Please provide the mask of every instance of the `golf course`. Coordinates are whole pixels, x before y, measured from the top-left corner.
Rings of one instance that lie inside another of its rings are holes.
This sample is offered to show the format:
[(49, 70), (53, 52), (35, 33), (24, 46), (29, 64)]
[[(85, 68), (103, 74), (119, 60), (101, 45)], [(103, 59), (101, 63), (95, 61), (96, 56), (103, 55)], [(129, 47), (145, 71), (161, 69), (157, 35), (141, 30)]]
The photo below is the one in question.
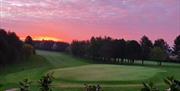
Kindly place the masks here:
[(51, 72), (55, 73), (53, 75), (55, 78), (53, 82), (53, 91), (83, 91), (84, 87), (84, 84), (99, 84), (103, 87), (104, 91), (140, 91), (140, 90), (142, 86), (142, 82), (145, 82), (150, 80), (156, 83), (156, 85), (160, 88), (162, 88), (166, 86), (162, 80), (168, 76), (173, 76), (177, 79), (180, 80), (180, 65), (178, 64), (169, 63), (165, 63), (164, 62), (162, 66), (157, 66), (157, 62), (145, 62), (145, 65), (141, 65), (137, 62), (133, 65), (125, 65), (103, 64), (97, 64), (90, 60), (86, 59), (78, 58), (67, 54), (55, 52), (41, 51), (37, 51), (37, 55), (34, 55), (20, 64), (12, 65), (8, 67), (6, 67), (1, 73), (0, 78), (0, 84), (2, 85), (0, 91), (4, 91), (5, 90), (14, 88), (18, 88), (18, 82), (23, 80), (27, 78), (33, 82), (31, 87), (32, 91), (35, 91), (39, 89), (38, 86), (37, 82), (40, 78), (42, 76), (47, 73)]

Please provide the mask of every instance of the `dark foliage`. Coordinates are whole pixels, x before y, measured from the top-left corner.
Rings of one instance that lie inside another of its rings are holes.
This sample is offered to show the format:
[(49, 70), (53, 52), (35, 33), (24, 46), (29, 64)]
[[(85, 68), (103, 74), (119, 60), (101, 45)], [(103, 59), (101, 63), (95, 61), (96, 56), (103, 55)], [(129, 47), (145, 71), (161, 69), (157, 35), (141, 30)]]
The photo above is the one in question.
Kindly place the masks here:
[(51, 51), (57, 51), (62, 52), (66, 51), (66, 50), (69, 46), (69, 44), (65, 42), (58, 42), (47, 40), (43, 40), (41, 41), (34, 41), (34, 45), (36, 49), (46, 50)]
[(84, 91), (103, 91), (102, 87), (99, 85), (92, 85), (84, 84), (85, 86), (84, 90), (85, 89)]
[(42, 77), (39, 81), (40, 87), (40, 91), (52, 91), (51, 85), (54, 78), (53, 75), (53, 73), (48, 73), (48, 74)]
[(32, 82), (27, 79), (22, 80), (24, 81), (19, 82), (20, 88), (19, 86), (20, 90), (21, 91), (30, 91), (30, 86)]
[[(170, 88), (167, 88), (161, 91), (180, 91), (180, 81), (173, 78), (175, 77), (172, 76), (170, 77), (168, 77), (164, 79), (164, 81), (168, 86)], [(143, 89), (142, 87), (141, 91), (160, 91), (154, 84), (153, 82), (143, 82)]]
[(71, 49), (73, 54), (76, 56), (82, 56), (80, 57), (86, 56), (87, 53), (86, 53), (88, 50), (87, 51), (88, 47), (88, 42), (84, 41), (78, 42), (80, 41), (73, 41), (71, 45)]
[(73, 41), (71, 45), (71, 51), (73, 55), (83, 57), (90, 58), (98, 62), (109, 63), (123, 63), (125, 59), (128, 59), (132, 64), (134, 61), (134, 60), (142, 58), (141, 57), (141, 46), (137, 41), (133, 40), (129, 41), (125, 41), (124, 39), (113, 39), (110, 37), (103, 37), (105, 38), (99, 37), (92, 37), (90, 41)]
[(151, 60), (153, 60), (158, 62), (160, 66), (162, 65), (162, 61), (165, 61), (167, 57), (167, 54), (162, 48), (158, 47), (154, 47), (153, 49), (152, 47), (151, 54)]
[(180, 34), (179, 37), (178, 35), (174, 41), (174, 51), (175, 55), (178, 55), (178, 60), (180, 60)]
[(154, 46), (154, 47), (158, 47), (162, 49), (167, 53), (169, 52), (169, 46), (165, 40), (163, 39), (157, 39), (156, 41), (155, 39)]
[[(154, 45), (151, 41), (147, 36), (143, 36), (140, 41), (140, 44), (138, 41), (132, 40), (125, 41), (124, 39), (114, 39), (110, 37), (106, 37), (106, 36), (104, 37), (93, 37), (89, 40), (85, 41), (73, 41), (70, 46), (70, 50), (72, 54), (76, 56), (88, 58), (92, 59), (97, 62), (104, 63), (133, 63), (137, 60), (142, 60), (142, 64), (144, 64), (144, 60), (150, 60), (159, 61), (157, 62), (161, 65), (162, 60), (163, 61), (167, 61), (172, 52), (170, 51), (172, 51), (167, 43), (162, 39), (156, 39)], [(177, 55), (179, 52), (179, 41), (180, 37), (177, 37), (175, 41), (175, 46), (174, 48)], [(155, 55), (151, 54), (154, 53), (155, 53)]]
[(142, 50), (141, 54), (142, 60), (142, 64), (144, 64), (144, 60), (145, 60), (149, 59), (151, 50), (153, 46), (153, 42), (152, 44), (151, 40), (148, 40), (150, 39), (146, 36), (143, 36), (141, 39), (140, 43), (141, 45), (141, 50)]
[[(126, 57), (126, 41), (123, 39), (117, 39), (115, 40), (114, 40), (113, 44), (113, 48), (117, 50), (114, 50), (113, 53), (113, 58), (117, 58), (117, 63), (121, 61), (122, 64), (123, 62)], [(122, 60), (119, 60), (120, 59)]]
[[(24, 44), (14, 32), (7, 32), (3, 29), (0, 29), (0, 65), (1, 67), (11, 64), (17, 63), (18, 61), (23, 59), (24, 57), (25, 59), (25, 55), (23, 54), (26, 54), (24, 50)], [(26, 55), (29, 56), (31, 55)]]
[(133, 40), (131, 41), (127, 41), (126, 45), (127, 43), (126, 48), (126, 53), (127, 53), (126, 57), (132, 62), (134, 62), (134, 60), (139, 59), (140, 59), (141, 50), (141, 46), (140, 45), (137, 41)]
[(149, 82), (147, 83), (143, 82), (143, 86), (145, 86), (140, 90), (143, 91), (160, 91), (156, 88), (158, 87), (155, 87), (153, 82)]
[(180, 81), (176, 80), (175, 80), (173, 76), (169, 77), (168, 76), (165, 80), (164, 78), (164, 82), (169, 86), (170, 91), (180, 91)]
[(30, 45), (34, 46), (33, 40), (31, 36), (27, 36), (25, 40), (26, 45), (27, 44), (31, 44)]

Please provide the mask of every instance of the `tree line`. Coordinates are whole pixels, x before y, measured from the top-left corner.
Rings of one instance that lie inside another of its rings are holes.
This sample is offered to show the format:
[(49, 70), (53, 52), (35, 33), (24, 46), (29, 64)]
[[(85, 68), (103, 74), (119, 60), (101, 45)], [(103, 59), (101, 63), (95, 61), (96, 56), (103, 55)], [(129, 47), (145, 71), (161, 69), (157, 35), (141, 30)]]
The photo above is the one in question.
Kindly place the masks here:
[(134, 40), (114, 39), (110, 37), (93, 37), (89, 40), (83, 41), (79, 41), (75, 40), (70, 44), (71, 53), (76, 56), (81, 57), (89, 58), (95, 60), (96, 62), (111, 63), (123, 63), (126, 61), (129, 63), (134, 63), (136, 59), (137, 60), (142, 60), (142, 64), (144, 64), (144, 60), (153, 60), (159, 62), (160, 66), (161, 65), (161, 61), (165, 61), (170, 60), (170, 55), (174, 55), (179, 56), (173, 61), (176, 61), (180, 60), (180, 34), (174, 41), (174, 45), (173, 49), (169, 47), (169, 46), (165, 40), (163, 39), (158, 39), (153, 43), (147, 36), (143, 36), (139, 42), (135, 40)]
[(17, 63), (21, 60), (25, 59), (34, 54), (35, 54), (35, 50), (33, 46), (29, 43), (27, 42), (28, 40), (24, 42), (20, 40), (18, 36), (17, 37), (16, 33), (12, 32), (7, 32), (3, 29), (0, 29), (0, 68), (4, 67), (4, 66), (12, 64)]
[(35, 54), (35, 48), (38, 49), (63, 52), (68, 51), (74, 55), (75, 56), (93, 59), (97, 62), (108, 63), (123, 63), (127, 62), (129, 63), (133, 63), (137, 60), (142, 60), (142, 64), (144, 64), (144, 60), (152, 60), (157, 61), (161, 66), (161, 61), (166, 61), (171, 59), (170, 55), (173, 55), (174, 59), (173, 60), (177, 62), (179, 62), (180, 58), (180, 35), (175, 38), (173, 48), (170, 48), (166, 41), (163, 39), (158, 39), (153, 43), (147, 36), (143, 36), (139, 42), (135, 40), (114, 39), (110, 37), (93, 37), (89, 40), (81, 41), (74, 40), (69, 46), (69, 44), (65, 42), (45, 41), (47, 40), (37, 41), (33, 41), (33, 40), (31, 36), (27, 36), (24, 42), (20, 40), (16, 33), (12, 32), (7, 32), (3, 29), (0, 29), (0, 66), (4, 66), (8, 64), (16, 63), (20, 60), (24, 59), (33, 54)]
[(34, 46), (36, 49), (45, 50), (52, 51), (65, 52), (68, 47), (69, 47), (69, 43), (63, 42), (58, 42), (51, 40), (41, 40), (43, 41), (38, 40), (34, 40), (33, 42)]
[(15, 32), (8, 32), (3, 29), (0, 29), (0, 69), (11, 64), (14, 64), (19, 62), (25, 59), (34, 54), (35, 54), (35, 49), (39, 49), (43, 50), (54, 51), (64, 52), (69, 46), (69, 44), (65, 42), (57, 42), (49, 40), (50, 41), (45, 40), (39, 41), (32, 40), (34, 39), (30, 36), (27, 36), (24, 41), (20, 40), (20, 39), (16, 34)]

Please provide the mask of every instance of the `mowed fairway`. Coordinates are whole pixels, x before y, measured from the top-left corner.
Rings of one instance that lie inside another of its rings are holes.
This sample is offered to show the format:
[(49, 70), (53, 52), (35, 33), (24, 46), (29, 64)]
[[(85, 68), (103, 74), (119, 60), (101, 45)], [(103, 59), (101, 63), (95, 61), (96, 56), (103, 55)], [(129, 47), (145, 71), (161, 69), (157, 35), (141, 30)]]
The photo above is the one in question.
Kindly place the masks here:
[(20, 64), (14, 65), (3, 70), (0, 75), (0, 83), (3, 87), (0, 87), (0, 91), (4, 91), (5, 89), (16, 88), (18, 87), (18, 82), (26, 78), (31, 79), (29, 80), (33, 81), (32, 87), (32, 91), (39, 91), (37, 86), (37, 80), (43, 75), (49, 72), (54, 72), (55, 79), (53, 85), (53, 91), (83, 91), (84, 83), (96, 84), (100, 84), (104, 87), (104, 91), (137, 91), (141, 88), (143, 80), (144, 81), (148, 81), (150, 80), (157, 83), (158, 87), (164, 87), (165, 85), (163, 82), (163, 78), (167, 77), (168, 76), (176, 76), (174, 77), (180, 80), (180, 66), (179, 64), (167, 63), (163, 63), (163, 66), (157, 66), (157, 64), (152, 62), (145, 62), (146, 65), (143, 66), (138, 64), (132, 65), (116, 65), (100, 64), (96, 64), (94, 63), (90, 60), (78, 58), (66, 54), (55, 52), (41, 51), (37, 51), (38, 55), (34, 56), (33, 55), (30, 59), (26, 60)]

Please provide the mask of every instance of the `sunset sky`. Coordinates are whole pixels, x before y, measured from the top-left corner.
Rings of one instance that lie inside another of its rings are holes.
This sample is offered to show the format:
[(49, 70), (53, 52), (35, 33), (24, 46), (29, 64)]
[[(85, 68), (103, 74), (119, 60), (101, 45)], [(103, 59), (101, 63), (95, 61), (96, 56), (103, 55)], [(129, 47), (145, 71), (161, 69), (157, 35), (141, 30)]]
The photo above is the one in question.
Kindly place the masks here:
[(146, 35), (152, 40), (159, 38), (164, 38), (171, 46), (176, 36), (180, 34), (180, 0), (0, 0), (0, 27), (8, 30), (16, 32), (22, 39), (28, 35), (29, 35), (36, 39), (46, 38), (47, 39), (51, 39), (70, 42), (75, 39), (80, 40), (88, 39), (92, 36), (110, 36), (114, 38), (134, 39), (139, 41), (142, 36)]

